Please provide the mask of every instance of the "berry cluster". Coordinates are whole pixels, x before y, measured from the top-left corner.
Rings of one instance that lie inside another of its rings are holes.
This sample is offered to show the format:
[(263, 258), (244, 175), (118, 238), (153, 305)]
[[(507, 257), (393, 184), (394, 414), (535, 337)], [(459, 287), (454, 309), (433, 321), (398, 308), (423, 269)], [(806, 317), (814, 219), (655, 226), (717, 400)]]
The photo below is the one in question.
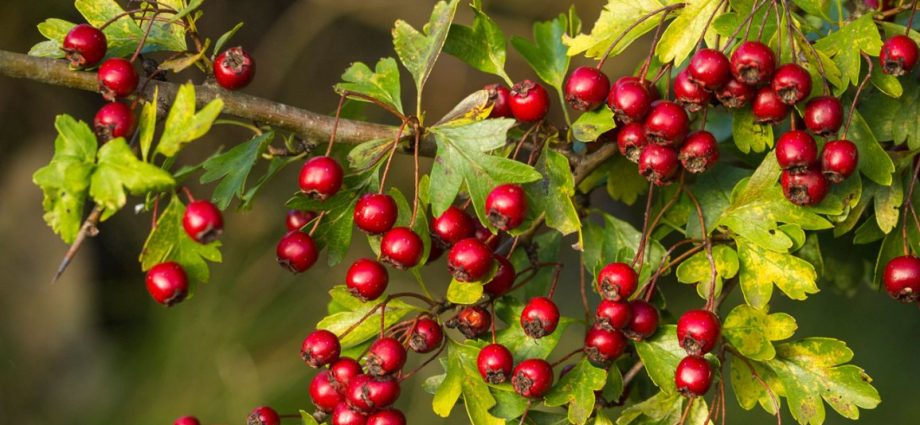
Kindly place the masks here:
[(702, 396), (707, 392), (711, 384), (713, 374), (710, 363), (702, 356), (711, 351), (720, 339), (721, 325), (718, 317), (710, 310), (691, 310), (684, 313), (679, 319), (677, 325), (677, 336), (679, 344), (688, 354), (678, 365), (675, 374), (675, 381), (676, 387), (681, 394), (687, 397)]

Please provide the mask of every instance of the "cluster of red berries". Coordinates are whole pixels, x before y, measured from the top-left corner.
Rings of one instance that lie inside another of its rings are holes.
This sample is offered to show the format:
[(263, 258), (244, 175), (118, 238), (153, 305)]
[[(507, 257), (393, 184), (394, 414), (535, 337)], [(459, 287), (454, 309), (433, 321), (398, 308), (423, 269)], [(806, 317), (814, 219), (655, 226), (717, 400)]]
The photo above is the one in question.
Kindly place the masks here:
[(679, 319), (677, 325), (677, 336), (679, 344), (688, 354), (678, 365), (675, 374), (675, 382), (677, 390), (686, 397), (703, 396), (708, 390), (712, 381), (712, 369), (710, 364), (703, 356), (714, 348), (720, 338), (721, 326), (719, 319), (714, 313), (708, 310), (691, 310), (684, 313)]

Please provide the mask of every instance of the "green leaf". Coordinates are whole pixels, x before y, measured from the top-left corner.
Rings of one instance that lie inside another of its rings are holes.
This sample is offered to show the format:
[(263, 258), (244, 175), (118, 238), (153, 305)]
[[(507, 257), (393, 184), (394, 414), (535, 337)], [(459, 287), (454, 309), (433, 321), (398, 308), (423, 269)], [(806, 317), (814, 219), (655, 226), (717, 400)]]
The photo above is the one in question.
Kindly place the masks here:
[(446, 297), (448, 301), (456, 304), (467, 305), (474, 304), (479, 301), (483, 294), (483, 284), (479, 282), (462, 282), (452, 278), (447, 290)]
[[(375, 70), (371, 70), (368, 66), (361, 62), (354, 62), (341, 76), (342, 82), (336, 84), (335, 89), (340, 94), (346, 91), (352, 92), (368, 96), (392, 107), (402, 114), (401, 92), (398, 67), (395, 59), (389, 57), (380, 59), (375, 66)], [(352, 97), (356, 100), (367, 102), (368, 100), (358, 97)]]
[(183, 228), (182, 221), (185, 211), (185, 206), (179, 199), (177, 195), (173, 195), (167, 208), (162, 210), (154, 228), (145, 242), (140, 257), (142, 270), (146, 271), (157, 264), (169, 261), (174, 261), (180, 264), (192, 281), (202, 283), (207, 282), (210, 276), (208, 266), (205, 260), (212, 262), (221, 262), (220, 241), (216, 241), (209, 244), (200, 244), (189, 238)]
[(449, 416), (452, 409), (462, 395), (462, 388), (466, 377), (458, 344), (454, 343), (450, 338), (446, 342), (448, 345), (447, 364), (445, 368), (446, 373), (444, 378), (434, 395), (432, 402), (433, 411), (439, 416), (445, 418)]
[(854, 114), (848, 137), (857, 146), (859, 154), (858, 163), (858, 167), (859, 171), (873, 181), (881, 185), (886, 186), (892, 184), (892, 175), (896, 169), (891, 158), (888, 154), (881, 146), (867, 123), (862, 117), (858, 111), (854, 111)]
[(870, 78), (871, 83), (888, 97), (899, 98), (903, 93), (903, 88), (898, 78), (891, 75), (885, 74), (880, 66), (873, 66)]
[[(745, 169), (737, 168), (721, 163), (709, 171), (697, 177), (695, 182), (690, 188), (700, 203), (704, 218), (707, 234), (715, 230), (717, 222), (724, 212), (731, 204), (731, 194), (733, 189), (738, 182), (750, 176), (751, 172)], [(686, 231), (687, 237), (700, 238), (701, 236), (699, 220), (696, 214), (690, 214), (687, 221)]]
[(815, 47), (834, 59), (845, 79), (854, 86), (859, 84), (860, 70), (862, 60), (860, 51), (872, 56), (878, 56), (882, 45), (882, 40), (873, 19), (873, 14), (865, 14), (843, 26), (837, 31), (830, 32), (827, 36), (816, 41)]
[(319, 425), (319, 424), (313, 416), (309, 413), (304, 410), (300, 410), (299, 412), (301, 416), (302, 422), (303, 425)]
[[(711, 266), (706, 251), (700, 251), (681, 263), (676, 270), (676, 276), (679, 282), (697, 284), (697, 291), (701, 298), (709, 300), (710, 284), (712, 276)], [(723, 280), (731, 278), (737, 274), (739, 267), (739, 259), (735, 250), (725, 245), (716, 245), (711, 248), (717, 274), (715, 278), (716, 297), (720, 294)]]
[(296, 157), (276, 157), (272, 158), (266, 171), (255, 185), (251, 186), (241, 198), (240, 209), (247, 209), (251, 207), (251, 204), (255, 196), (264, 185), (286, 166), (296, 162), (300, 162), (302, 158)]
[(815, 281), (817, 277), (813, 266), (806, 261), (787, 253), (773, 251), (764, 248), (741, 237), (735, 237), (741, 266), (739, 280), (746, 302), (754, 308), (763, 308), (768, 304), (772, 295), (774, 284), (790, 298), (797, 300), (805, 300), (809, 294), (813, 294), (819, 291)]
[[(635, 344), (637, 353), (642, 361), (645, 369), (653, 383), (664, 392), (677, 394), (674, 378), (674, 373), (679, 363), (686, 355), (686, 351), (680, 347), (676, 333), (676, 326), (672, 325), (660, 326), (655, 335)], [(717, 364), (715, 357), (710, 354), (705, 357), (710, 363)], [(714, 365), (714, 371), (719, 370)]]
[[(730, 370), (730, 379), (732, 388), (739, 405), (744, 409), (749, 410), (759, 403), (764, 410), (773, 415), (779, 410), (781, 401), (778, 391), (782, 386), (771, 369), (762, 363), (755, 361), (745, 361), (737, 356), (732, 358)], [(771, 397), (768, 388), (772, 391), (776, 401)]]
[(888, 234), (898, 225), (899, 211), (904, 199), (904, 194), (901, 179), (894, 179), (890, 186), (881, 186), (877, 188), (874, 198), (874, 202), (875, 218), (879, 228), (883, 233)]
[(536, 198), (536, 202), (531, 207), (536, 212), (542, 213), (545, 218), (546, 225), (557, 230), (564, 235), (579, 232), (578, 246), (582, 245), (581, 231), (581, 223), (573, 201), (575, 193), (574, 180), (567, 158), (562, 154), (551, 149), (547, 146), (540, 157), (536, 165), (538, 170), (543, 176), (542, 180), (526, 185), (525, 189), (529, 195)]
[(554, 332), (539, 339), (535, 339), (525, 334), (519, 319), (524, 308), (523, 302), (508, 297), (504, 297), (501, 302), (496, 303), (496, 315), (508, 326), (504, 329), (499, 330), (496, 335), (496, 341), (510, 350), (516, 362), (531, 358), (539, 358), (544, 359), (548, 357), (557, 345), (568, 326), (574, 321), (570, 317), (563, 316)]
[(583, 357), (570, 372), (560, 379), (545, 396), (545, 404), (550, 407), (568, 405), (568, 421), (573, 424), (585, 424), (593, 412), (595, 405), (595, 391), (601, 390), (606, 382), (606, 371), (591, 364), (587, 358)]
[(211, 126), (223, 108), (223, 100), (216, 98), (199, 111), (195, 113), (195, 89), (193, 84), (187, 83), (180, 87), (165, 122), (164, 130), (156, 151), (168, 157), (173, 157), (182, 149), (183, 145), (201, 137), (208, 132)]
[(61, 48), (62, 42), (66, 35), (76, 24), (61, 19), (49, 18), (37, 25), (38, 31), (48, 39), (33, 46), (29, 51), (29, 55), (41, 57), (62, 58), (65, 56), (64, 52)]
[(732, 126), (732, 133), (734, 142), (740, 151), (744, 153), (757, 152), (762, 152), (768, 148), (773, 148), (773, 126), (757, 124), (751, 108), (744, 108), (735, 111), (733, 115)]
[(505, 425), (505, 421), (493, 415), (490, 411), (496, 405), (497, 401), (490, 391), (490, 387), (481, 379), (476, 364), (479, 348), (466, 344), (460, 344), (448, 338), (448, 361), (446, 370), (447, 375), (435, 395), (433, 405), (436, 414), (443, 417), (447, 417), (458, 398), (462, 395), (464, 404), (471, 423), (475, 424), (498, 425)]
[[(585, 222), (584, 231), (585, 235), (584, 264), (594, 276), (605, 265), (612, 262), (631, 262), (638, 248), (639, 242), (642, 236), (640, 232), (627, 222), (604, 213), (604, 228), (588, 221)], [(657, 240), (652, 240), (646, 245), (647, 251), (643, 266), (639, 273), (640, 281), (645, 281), (658, 266), (666, 251)]]
[(765, 361), (775, 358), (775, 351), (772, 341), (790, 338), (794, 333), (797, 327), (796, 320), (787, 314), (781, 313), (769, 314), (765, 311), (753, 308), (744, 304), (735, 307), (723, 321), (722, 334), (724, 338), (744, 356), (751, 359)]
[(105, 143), (97, 152), (97, 165), (90, 182), (90, 195), (96, 203), (106, 208), (101, 218), (104, 220), (122, 208), (126, 202), (125, 188), (133, 195), (142, 195), (148, 192), (158, 192), (166, 190), (174, 186), (175, 182), (170, 174), (157, 166), (143, 162), (137, 158), (123, 138), (118, 138)]
[(793, 3), (799, 7), (808, 14), (820, 17), (827, 21), (830, 21), (829, 13), (830, 5), (830, 0), (793, 0)]
[(155, 86), (152, 100), (145, 102), (142, 109), (139, 120), (138, 140), (142, 161), (147, 162), (150, 149), (152, 145), (154, 137), (156, 122), (158, 99), (158, 86)]
[(225, 44), (242, 28), (244, 24), (243, 22), (239, 22), (231, 29), (220, 36), (217, 41), (214, 45), (212, 53), (212, 57), (216, 57), (222, 50)]
[[(326, 251), (327, 257), (327, 263), (331, 268), (341, 262), (345, 255), (351, 242), (353, 227), (353, 211), (358, 199), (357, 189), (341, 191), (335, 197), (341, 196), (334, 207), (327, 210), (323, 220), (323, 225), (318, 227), (313, 237)], [(306, 208), (303, 210), (318, 211), (320, 209)]]
[(484, 72), (496, 75), (504, 79), (509, 86), (513, 84), (512, 80), (506, 73), (504, 69), (506, 57), (506, 40), (504, 34), (496, 23), (483, 11), (479, 7), (473, 6), (472, 9), (475, 15), (472, 27), (456, 24), (452, 24), (444, 46), (445, 52), (460, 59), (472, 67)]
[[(715, 31), (707, 28), (711, 17), (720, 15), (717, 10), (723, 3), (719, 0), (697, 0), (688, 2), (686, 7), (679, 11), (679, 16), (666, 28), (656, 49), (658, 57), (663, 64), (673, 61), (676, 65), (682, 63), (694, 49), (699, 39), (707, 32), (715, 33)], [(659, 19), (649, 19), (654, 22)]]
[(615, 124), (613, 118), (613, 113), (606, 105), (593, 111), (582, 113), (576, 121), (572, 125), (572, 133), (575, 140), (587, 143), (594, 142), (603, 134), (615, 128)]
[[(703, 397), (687, 399), (674, 392), (661, 391), (655, 395), (641, 402), (632, 405), (624, 409), (617, 421), (617, 425), (635, 424), (640, 425), (659, 425), (683, 423), (685, 425), (710, 425), (714, 424), (709, 419), (709, 410)], [(686, 417), (681, 421), (687, 403), (692, 403)]]
[[(544, 232), (539, 234), (533, 239), (532, 243), (537, 255), (538, 262), (543, 263), (550, 263), (558, 260), (559, 256), (561, 241), (561, 235), (557, 232)], [(543, 295), (547, 292), (552, 280), (554, 273), (554, 267), (540, 267), (529, 283), (519, 290), (523, 299), (529, 299), (530, 297)], [(517, 249), (513, 253), (510, 259), (516, 271), (521, 271), (531, 266), (530, 259), (525, 249)]]
[(920, 149), (920, 120), (915, 119), (920, 113), (920, 84), (910, 79), (904, 79), (903, 81), (899, 80), (903, 87), (903, 94), (898, 100), (873, 91), (866, 91), (860, 98), (860, 112), (874, 135), (881, 141), (886, 141), (890, 140), (900, 144), (906, 143), (911, 150)]
[[(619, 37), (634, 23), (644, 16), (671, 3), (670, 1), (654, 0), (645, 1), (623, 0), (608, 0), (603, 10), (594, 25), (590, 34), (580, 34), (574, 37), (564, 36), (562, 41), (568, 48), (568, 56), (575, 56), (584, 52), (587, 58), (600, 59), (614, 40)], [(659, 19), (651, 18), (635, 26), (618, 44), (610, 54), (614, 55), (619, 54), (634, 41), (657, 26)]]
[(68, 244), (72, 243), (80, 229), (86, 196), (90, 183), (90, 177), (93, 171), (96, 154), (97, 141), (95, 136), (87, 124), (68, 115), (58, 115), (54, 123), (58, 133), (54, 143), (54, 154), (49, 164), (36, 171), (33, 175), (33, 182), (42, 189), (43, 196), (44, 221)]
[(208, 183), (220, 180), (220, 183), (216, 186), (212, 195), (212, 200), (222, 211), (228, 207), (234, 196), (243, 198), (247, 178), (260, 155), (274, 137), (274, 131), (269, 131), (235, 147), (222, 154), (213, 156), (201, 164), (206, 171), (200, 178), (200, 183)]
[(570, 59), (566, 52), (566, 47), (562, 41), (568, 26), (568, 17), (564, 14), (560, 14), (557, 18), (547, 21), (533, 23), (533, 43), (519, 36), (512, 37), (511, 43), (514, 47), (527, 61), (538, 76), (545, 82), (554, 88), (561, 89), (569, 66)]
[[(340, 336), (340, 343), (343, 349), (358, 346), (379, 334), (381, 322), (380, 318), (381, 314), (379, 309), (358, 325), (348, 334), (342, 337), (342, 333), (363, 318), (372, 310), (384, 301), (384, 299), (367, 302), (363, 302), (352, 295), (344, 285), (337, 285), (329, 291), (331, 298), (330, 305), (334, 304), (337, 311), (328, 315), (317, 323), (316, 328), (328, 330)], [(409, 304), (398, 299), (388, 301), (386, 306), (385, 319), (385, 326), (390, 327), (407, 315), (413, 312), (418, 312), (424, 310), (419, 307)]]
[[(142, 53), (147, 53), (159, 51), (186, 51), (185, 28), (177, 24), (160, 21), (143, 21), (139, 24), (131, 18), (119, 18), (103, 29), (107, 39), (107, 57), (122, 57), (131, 55), (144, 37), (149, 25), (153, 25), (146, 39)], [(126, 11), (114, 0), (76, 0), (74, 4), (76, 8), (91, 26), (99, 27), (112, 18)], [(147, 10), (145, 16), (152, 16), (151, 11)]]
[(393, 139), (375, 139), (360, 144), (356, 146), (349, 152), (348, 157), (349, 167), (359, 173), (365, 172), (381, 164), (383, 160), (392, 149), (394, 141)]
[(629, 205), (633, 205), (639, 197), (647, 192), (649, 185), (648, 181), (640, 174), (638, 173), (636, 164), (621, 155), (617, 155), (609, 161), (610, 165), (609, 171), (607, 174), (607, 182), (606, 186), (607, 192), (613, 200), (617, 200)]

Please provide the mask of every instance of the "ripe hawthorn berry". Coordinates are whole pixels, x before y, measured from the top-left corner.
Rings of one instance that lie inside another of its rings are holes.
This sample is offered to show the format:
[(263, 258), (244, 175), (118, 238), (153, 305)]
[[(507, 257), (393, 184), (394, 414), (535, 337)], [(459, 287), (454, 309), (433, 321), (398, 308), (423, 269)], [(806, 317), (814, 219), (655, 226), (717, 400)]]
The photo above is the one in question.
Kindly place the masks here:
[(71, 67), (76, 68), (92, 67), (100, 62), (106, 54), (107, 48), (107, 40), (105, 34), (97, 28), (89, 24), (84, 23), (75, 26), (67, 33), (62, 42), (62, 49), (65, 53), (65, 57), (69, 60)]
[(640, 154), (638, 165), (639, 173), (649, 181), (658, 186), (665, 186), (670, 184), (678, 171), (679, 163), (678, 154), (674, 149), (656, 144), (649, 144), (643, 148)]
[(518, 364), (513, 371), (511, 380), (514, 390), (523, 397), (528, 398), (539, 398), (546, 394), (551, 387), (553, 382), (553, 373), (551, 365), (543, 359), (527, 359)]
[(702, 357), (690, 355), (681, 360), (678, 365), (675, 374), (675, 383), (678, 391), (682, 396), (690, 398), (704, 395), (708, 390), (711, 384), (712, 378), (712, 372), (710, 363)]
[(214, 204), (207, 200), (197, 200), (189, 203), (183, 216), (183, 227), (187, 235), (192, 239), (199, 243), (206, 244), (213, 242), (218, 239), (222, 233), (223, 227), (222, 215), (220, 211)]
[(642, 149), (647, 145), (646, 130), (643, 124), (638, 122), (631, 122), (619, 129), (616, 140), (620, 153), (632, 162), (637, 163)]
[(840, 128), (843, 122), (843, 110), (839, 99), (831, 96), (818, 96), (810, 100), (806, 105), (803, 119), (806, 127), (815, 134), (822, 136), (828, 136), (836, 133)]
[(644, 121), (647, 137), (650, 142), (661, 145), (671, 147), (679, 147), (683, 142), (689, 130), (689, 119), (685, 110), (676, 103), (662, 100), (653, 103), (649, 112)]
[(446, 322), (445, 325), (449, 328), (455, 328), (467, 338), (471, 339), (477, 337), (487, 331), (490, 327), (492, 323), (492, 318), (489, 312), (481, 307), (473, 305), (465, 307), (457, 313), (457, 315)]
[(721, 87), (729, 81), (732, 77), (732, 69), (731, 64), (726, 56), (719, 50), (706, 48), (697, 51), (690, 60), (687, 70), (690, 78), (702, 86), (706, 90), (713, 91)]
[(385, 409), (371, 415), (367, 420), (366, 425), (406, 425), (406, 419), (404, 415), (401, 411), (394, 409)]
[(198, 421), (197, 417), (191, 416), (184, 416), (179, 418), (178, 418), (174, 421), (173, 425), (201, 425), (199, 419)]
[(500, 230), (506, 231), (511, 230), (517, 227), (524, 221), (528, 207), (527, 200), (523, 188), (515, 184), (501, 184), (493, 189), (487, 197), (485, 204), (485, 210), (488, 218), (491, 224)]
[(309, 393), (311, 400), (318, 410), (325, 412), (332, 412), (338, 404), (344, 400), (342, 396), (337, 390), (331, 377), (332, 373), (328, 370), (322, 370), (312, 379), (309, 388)]
[(329, 365), (329, 370), (331, 374), (330, 379), (336, 390), (340, 393), (344, 393), (344, 392), (351, 380), (353, 378), (363, 373), (360, 364), (355, 360), (349, 357), (340, 357), (339, 359)]
[(286, 217), (286, 227), (288, 231), (292, 231), (301, 230), (308, 223), (316, 217), (315, 213), (311, 211), (289, 210)]
[(911, 72), (918, 60), (918, 45), (909, 37), (902, 34), (898, 34), (885, 41), (881, 49), (879, 58), (882, 65), (882, 71), (887, 74), (895, 76), (901, 76)]
[(757, 91), (752, 102), (752, 110), (756, 122), (760, 124), (767, 125), (779, 123), (785, 119), (789, 112), (789, 106), (783, 102), (779, 95), (769, 87), (763, 87)]
[(793, 105), (807, 98), (811, 92), (812, 86), (811, 76), (808, 71), (799, 65), (792, 63), (788, 63), (783, 65), (776, 70), (771, 83), (772, 90), (778, 95), (782, 102), (788, 105)]
[(515, 119), (522, 122), (535, 122), (543, 119), (549, 111), (549, 96), (543, 86), (530, 80), (524, 80), (517, 83), (511, 88), (509, 100), (510, 109)]
[(564, 96), (566, 101), (573, 109), (581, 111), (586, 111), (595, 109), (602, 104), (608, 95), (610, 88), (610, 82), (606, 75), (601, 71), (593, 67), (583, 66), (575, 69), (569, 76), (565, 83), (564, 90)]
[(311, 367), (318, 368), (336, 362), (339, 358), (341, 347), (338, 337), (333, 333), (327, 330), (320, 329), (315, 331), (310, 334), (303, 340), (301, 350), (301, 357), (306, 364)]
[(630, 322), (632, 313), (631, 312), (629, 302), (624, 300), (616, 301), (608, 299), (602, 299), (595, 311), (595, 319), (597, 326), (603, 329), (610, 330), (620, 330), (626, 328)]
[(781, 135), (776, 144), (775, 154), (778, 163), (782, 169), (794, 173), (802, 172), (812, 167), (817, 163), (818, 151), (817, 145), (814, 140), (807, 132), (798, 130), (792, 130)]
[(398, 398), (401, 392), (399, 383), (393, 377), (376, 378), (370, 375), (363, 374), (353, 378), (346, 389), (345, 396), (348, 404), (359, 411), (369, 413), (377, 409), (384, 408), (393, 404)]
[(316, 261), (318, 257), (318, 249), (310, 235), (301, 231), (291, 231), (282, 237), (276, 248), (276, 255), (278, 263), (283, 267), (292, 273), (302, 273), (309, 269)]
[(100, 93), (102, 94), (103, 98), (111, 102), (117, 98), (126, 97), (133, 93), (137, 87), (139, 78), (132, 64), (127, 60), (120, 58), (111, 58), (102, 63), (97, 72)]
[(696, 309), (685, 312), (679, 319), (677, 323), (677, 336), (679, 345), (692, 355), (699, 355), (707, 353), (713, 349), (719, 338), (721, 333), (721, 325), (717, 316), (713, 313), (707, 310)]
[(420, 261), (423, 254), (423, 243), (420, 237), (413, 231), (406, 227), (395, 227), (385, 233), (381, 241), (380, 249), (381, 253), (381, 261), (398, 269), (408, 269), (417, 265)]
[(362, 258), (355, 261), (349, 268), (347, 272), (345, 282), (348, 289), (351, 294), (365, 302), (378, 299), (385, 291), (388, 285), (388, 273), (385, 267), (374, 259)]
[(493, 253), (484, 243), (473, 237), (462, 240), (456, 243), (450, 250), (448, 254), (448, 269), (455, 280), (462, 282), (472, 282), (479, 281), (485, 277), (491, 271), (493, 264)]
[(597, 289), (599, 293), (604, 299), (614, 301), (627, 300), (633, 293), (636, 289), (638, 284), (638, 276), (632, 267), (625, 263), (619, 262), (615, 262), (606, 265), (597, 275)]
[(485, 346), (479, 353), (477, 359), (477, 367), (484, 381), (491, 384), (500, 384), (507, 381), (511, 376), (513, 365), (513, 357), (511, 352), (503, 345), (496, 343)]
[(222, 87), (228, 90), (235, 90), (240, 89), (248, 85), (252, 80), (255, 74), (256, 66), (254, 59), (244, 50), (238, 46), (226, 50), (218, 55), (215, 59), (213, 65), (213, 74), (218, 84)]
[(743, 107), (749, 103), (755, 95), (754, 88), (746, 84), (735, 79), (732, 79), (715, 92), (717, 98), (720, 103), (727, 108), (732, 109), (738, 109)]
[(401, 342), (394, 338), (390, 337), (385, 337), (376, 340), (368, 349), (368, 353), (365, 358), (365, 367), (371, 375), (376, 376), (390, 375), (399, 371), (404, 365), (407, 357), (407, 353)]
[(559, 321), (560, 315), (558, 308), (552, 300), (546, 297), (539, 296), (531, 298), (523, 310), (520, 317), (520, 323), (525, 333), (532, 338), (538, 339), (551, 334), (555, 331)]
[(374, 193), (370, 193), (362, 196), (355, 205), (353, 216), (355, 225), (360, 229), (368, 234), (375, 235), (383, 233), (391, 229), (396, 221), (398, 213), (397, 205), (391, 196), (384, 194)]
[(366, 425), (367, 421), (367, 416), (364, 414), (354, 409), (346, 403), (343, 402), (336, 406), (331, 416), (331, 425)]
[(110, 102), (98, 110), (94, 118), (94, 131), (101, 144), (112, 139), (122, 137), (130, 137), (135, 125), (135, 118), (130, 108), (126, 104), (119, 102)]
[(474, 236), (475, 228), (473, 221), (469, 214), (454, 206), (451, 206), (439, 216), (431, 220), (431, 232), (434, 241), (445, 248), (449, 247), (463, 239)]
[(720, 155), (717, 140), (713, 134), (704, 130), (700, 130), (689, 135), (680, 150), (678, 157), (684, 169), (689, 172), (698, 174), (704, 172), (716, 164)]
[(845, 140), (837, 140), (826, 143), (823, 149), (821, 169), (826, 179), (833, 184), (839, 183), (845, 180), (856, 170), (858, 163), (858, 150), (856, 146), (852, 141)]
[(252, 411), (247, 418), (247, 425), (280, 425), (281, 420), (280, 417), (276, 411), (270, 407), (266, 406), (260, 406)]
[(733, 53), (730, 61), (733, 75), (740, 81), (753, 86), (757, 86), (767, 82), (774, 72), (775, 66), (775, 55), (771, 48), (761, 42), (755, 41), (746, 41), (739, 46)]
[(498, 267), (495, 275), (483, 288), (484, 292), (494, 297), (500, 296), (507, 292), (513, 285), (516, 278), (516, 272), (512, 263), (503, 256), (496, 255), (494, 258), (498, 264)]
[(309, 196), (319, 200), (325, 200), (335, 195), (341, 189), (344, 174), (342, 168), (336, 160), (327, 156), (315, 156), (306, 161), (300, 172), (299, 179), (300, 190)]
[(684, 107), (689, 112), (698, 112), (711, 101), (711, 93), (707, 91), (698, 83), (692, 80), (686, 69), (677, 74), (674, 81), (674, 90), (675, 102)]
[(822, 173), (815, 168), (810, 168), (794, 174), (789, 171), (783, 171), (781, 178), (781, 184), (785, 197), (794, 204), (802, 206), (812, 206), (821, 202), (826, 195), (829, 189), (827, 181)]
[(412, 329), (409, 341), (409, 348), (418, 353), (428, 353), (440, 347), (443, 341), (443, 331), (440, 324), (436, 320), (426, 317), (418, 319)]
[(586, 334), (584, 342), (584, 351), (586, 355), (592, 362), (600, 364), (606, 364), (617, 359), (625, 352), (628, 344), (627, 338), (620, 331), (614, 330), (607, 330), (595, 324)]
[(632, 314), (629, 325), (622, 331), (626, 336), (635, 341), (641, 341), (655, 334), (658, 328), (659, 316), (657, 309), (647, 302), (638, 299), (630, 302), (630, 310)]
[(510, 105), (510, 91), (506, 86), (499, 84), (491, 84), (484, 87), (488, 94), (489, 100), (493, 106), (492, 110), (490, 112), (489, 118), (513, 118), (513, 116)]
[(614, 113), (616, 120), (621, 123), (627, 123), (641, 121), (649, 112), (654, 99), (648, 88), (637, 79), (631, 79), (619, 81), (614, 85), (609, 94), (607, 101), (608, 105)]
[(895, 299), (904, 303), (910, 303), (920, 300), (920, 259), (912, 255), (906, 255), (891, 259), (886, 265), (883, 276), (883, 281), (886, 291)]
[(155, 265), (147, 272), (146, 279), (146, 286), (148, 291), (155, 301), (168, 307), (170, 307), (184, 300), (188, 293), (188, 278), (183, 268), (177, 262), (166, 262)]

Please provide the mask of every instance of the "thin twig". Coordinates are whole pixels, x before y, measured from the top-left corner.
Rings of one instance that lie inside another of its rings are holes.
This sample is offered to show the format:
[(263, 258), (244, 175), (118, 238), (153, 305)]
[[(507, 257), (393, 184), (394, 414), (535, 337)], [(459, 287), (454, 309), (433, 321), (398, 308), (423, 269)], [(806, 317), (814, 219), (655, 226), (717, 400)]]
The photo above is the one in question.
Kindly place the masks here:
[(701, 234), (709, 263), (711, 272), (709, 285), (710, 285), (706, 308), (708, 310), (714, 312), (714, 302), (716, 287), (716, 281), (718, 273), (712, 252), (712, 247), (711, 240), (709, 239), (702, 208), (695, 195), (689, 190), (684, 187), (684, 191), (694, 206), (699, 222)]
[(848, 117), (843, 132), (842, 139), (847, 139), (848, 132), (854, 116), (856, 112), (856, 107), (860, 96), (865, 86), (868, 82), (871, 76), (874, 67), (872, 59), (868, 55), (861, 51), (860, 52), (861, 56), (865, 59), (868, 68), (865, 76), (858, 86), (851, 104)]

